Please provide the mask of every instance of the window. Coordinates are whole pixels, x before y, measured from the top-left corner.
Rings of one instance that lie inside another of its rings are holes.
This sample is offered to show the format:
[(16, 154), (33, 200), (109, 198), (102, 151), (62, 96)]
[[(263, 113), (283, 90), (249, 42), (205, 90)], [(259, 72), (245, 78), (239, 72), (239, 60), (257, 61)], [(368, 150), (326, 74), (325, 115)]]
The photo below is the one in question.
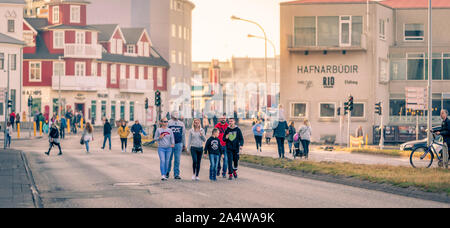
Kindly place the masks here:
[(178, 52), (178, 64), (182, 64), (183, 63), (183, 59), (182, 52)]
[(30, 64), (29, 69), (30, 67), (29, 74), (29, 80), (32, 82), (40, 82), (41, 80), (41, 63), (39, 62), (30, 62)]
[(97, 108), (96, 102), (97, 101), (93, 100), (91, 102), (91, 118), (93, 123), (96, 119), (96, 106)]
[(10, 96), (12, 103), (11, 110), (12, 112), (16, 112), (16, 89), (11, 89), (11, 93)]
[(172, 24), (172, 37), (176, 38), (177, 28), (176, 30), (176, 25), (174, 24)]
[(126, 79), (126, 66), (124, 65), (120, 65), (120, 79), (122, 80)]
[(129, 112), (130, 117), (129, 115), (129, 117), (130, 121), (134, 121), (134, 102), (132, 101), (130, 101)]
[(157, 87), (162, 87), (163, 85), (163, 68), (157, 68)]
[(97, 37), (98, 37), (98, 33), (96, 32), (91, 32), (91, 43), (93, 44), (97, 44), (98, 40)]
[(139, 65), (138, 71), (139, 69), (139, 80), (144, 80), (144, 67), (140, 66)]
[(123, 54), (123, 41), (120, 39), (118, 39), (117, 42), (117, 47), (116, 51), (117, 49), (117, 54)]
[(176, 55), (176, 51), (171, 51), (171, 62), (175, 64), (176, 64), (177, 59)]
[(339, 17), (337, 16), (324, 16), (322, 17), (318, 17), (318, 45), (321, 46), (339, 46), (340, 35), (339, 34)]
[(54, 6), (53, 9), (53, 23), (56, 24), (60, 22), (59, 10), (59, 6)]
[(116, 119), (116, 101), (111, 101), (111, 120), (115, 121)]
[(101, 66), (101, 75), (102, 77), (106, 77), (107, 75), (107, 64), (103, 63)]
[(363, 117), (365, 116), (364, 109), (364, 104), (362, 103), (354, 103), (353, 106), (353, 110), (351, 112), (351, 117)]
[(182, 36), (182, 27), (180, 24), (178, 27), (178, 38), (180, 38), (181, 40)]
[(422, 24), (405, 24), (404, 27), (404, 37), (405, 41), (423, 41), (424, 39), (424, 25)]
[(383, 40), (387, 39), (386, 38), (386, 34), (385, 21), (384, 19), (380, 19), (379, 22), (379, 38)]
[(130, 66), (130, 79), (136, 79), (135, 66)]
[(361, 40), (363, 28), (363, 17), (361, 16), (352, 16), (351, 18), (352, 22), (351, 29), (352, 38), (351, 42), (352, 46), (361, 46)]
[(316, 17), (295, 17), (294, 20), (294, 46), (315, 46), (316, 44)]
[(135, 54), (135, 45), (127, 45), (127, 53), (134, 54)]
[(121, 120), (125, 120), (125, 101), (121, 101), (120, 104), (120, 118)]
[(16, 71), (17, 67), (17, 57), (16, 59), (17, 55), (15, 54), (10, 54), (10, 70), (12, 71)]
[(91, 65), (91, 76), (98, 76), (97, 64), (96, 62), (92, 62)]
[(350, 36), (351, 30), (351, 17), (349, 16), (341, 16), (340, 19), (340, 25), (339, 23), (340, 29), (340, 38), (339, 42), (340, 46), (350, 46), (351, 44), (351, 34)]
[(147, 57), (148, 57), (150, 56), (149, 43), (145, 42), (144, 44), (143, 42), (143, 51), (144, 51), (143, 55)]
[[(53, 42), (53, 47), (56, 48), (60, 49), (64, 48), (64, 31), (54, 31), (53, 33), (54, 37)], [(80, 34), (79, 36), (81, 36)], [(81, 42), (80, 40), (79, 42)]]
[(381, 59), (380, 57), (379, 62), (379, 82), (382, 83), (388, 82), (389, 80), (387, 72), (388, 65), (388, 61), (385, 59)]
[(335, 116), (335, 104), (333, 103), (321, 103), (320, 106), (320, 118), (336, 117)]
[(78, 6), (72, 5), (70, 7), (70, 22), (73, 23), (80, 23), (80, 8), (82, 7)]
[(116, 64), (112, 64), (111, 66), (111, 70), (110, 72), (111, 74), (110, 79), (110, 83), (112, 84), (116, 84), (117, 82), (117, 66)]
[(35, 46), (34, 41), (34, 35), (32, 31), (23, 31), (24, 42), (26, 43), (26, 46)]
[(392, 116), (405, 116), (406, 111), (405, 110), (406, 104), (406, 100), (404, 99), (390, 99), (389, 110), (389, 115)]
[(76, 33), (75, 42), (77, 44), (85, 44), (85, 33), (81, 31), (77, 31)]
[(5, 63), (4, 57), (4, 53), (0, 53), (0, 70), (3, 70), (4, 68), (4, 61)]
[(301, 118), (306, 117), (306, 107), (307, 107), (306, 103), (293, 103), (291, 106), (291, 117), (296, 118)]
[(424, 80), (425, 76), (425, 55), (423, 54), (408, 54), (407, 57), (407, 80)]
[[(450, 53), (444, 53), (443, 56), (443, 80), (450, 80)], [(0, 57), (1, 59), (1, 55)]]
[(390, 79), (393, 80), (406, 80), (406, 70), (407, 62), (405, 57), (404, 54), (390, 54)]
[(53, 76), (64, 76), (65, 74), (65, 63), (63, 62), (53, 62)]
[(80, 76), (78, 77), (86, 76), (86, 71), (85, 62), (75, 62), (75, 76)]
[(117, 50), (116, 52), (117, 44), (117, 40), (115, 39), (113, 39), (111, 40), (110, 51), (112, 54), (116, 54)]
[(8, 32), (13, 33), (15, 32), (15, 20), (8, 20), (7, 23)]
[(101, 101), (101, 115), (102, 119), (104, 117), (106, 117), (106, 101)]

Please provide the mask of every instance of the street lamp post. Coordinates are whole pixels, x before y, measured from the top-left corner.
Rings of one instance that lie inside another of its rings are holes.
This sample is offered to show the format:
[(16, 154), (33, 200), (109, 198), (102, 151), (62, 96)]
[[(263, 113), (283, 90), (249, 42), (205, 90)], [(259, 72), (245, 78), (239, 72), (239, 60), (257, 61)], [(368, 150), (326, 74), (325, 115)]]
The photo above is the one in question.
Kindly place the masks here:
[[(58, 77), (59, 81), (58, 86), (59, 87), (58, 90), (58, 110), (59, 118), (57, 119), (61, 119), (62, 114), (62, 110), (61, 93), (61, 68), (58, 72)], [(62, 56), (59, 56), (58, 59), (59, 59), (59, 63), (61, 63), (62, 58), (63, 60)]]
[[(265, 45), (265, 53), (264, 62), (265, 72), (266, 90), (266, 94), (267, 92), (267, 36), (265, 31), (261, 25), (256, 22), (249, 20), (237, 17), (233, 15), (231, 18), (233, 20), (239, 20), (251, 23), (257, 25), (262, 31), (264, 35)], [(267, 111), (267, 106), (266, 108), (266, 113)], [(258, 110), (259, 112), (259, 108), (258, 106)], [(259, 89), (259, 86), (258, 87)], [(266, 98), (267, 100), (267, 97)]]
[(431, 132), (428, 130), (431, 130), (432, 126), (432, 0), (429, 0), (428, 17), (428, 87), (428, 112), (427, 129), (428, 127), (427, 136), (427, 145), (430, 145), (431, 141)]
[[(251, 38), (265, 39), (266, 40), (270, 43), (274, 50), (274, 63), (275, 69), (274, 73), (275, 77), (274, 76), (275, 85), (277, 82), (277, 62), (276, 51), (276, 47), (274, 43), (270, 40), (263, 37), (250, 34), (248, 34), (248, 37)], [(277, 91), (275, 91), (275, 98), (277, 98)], [(277, 99), (276, 102), (277, 100), (277, 104), (279, 103)]]

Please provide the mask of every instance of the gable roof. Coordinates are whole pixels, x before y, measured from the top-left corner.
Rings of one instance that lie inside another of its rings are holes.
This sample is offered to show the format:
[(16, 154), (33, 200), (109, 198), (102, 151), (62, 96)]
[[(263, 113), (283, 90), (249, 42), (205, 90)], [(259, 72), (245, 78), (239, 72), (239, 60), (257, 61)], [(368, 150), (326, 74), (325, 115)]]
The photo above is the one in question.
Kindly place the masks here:
[(1, 3), (16, 4), (25, 4), (25, 1), (23, 0), (0, 0), (0, 5)]
[(145, 30), (144, 28), (122, 28), (122, 31), (125, 38), (127, 42), (127, 44), (137, 44), (140, 40)]
[(45, 27), (48, 26), (48, 22), (46, 18), (24, 18), (24, 22), (25, 20), (35, 31), (40, 30)]
[(17, 39), (4, 34), (0, 33), (0, 43), (14, 44), (17, 45), (24, 45), (24, 42)]
[(95, 25), (89, 25), (89, 26), (94, 28), (99, 31), (98, 37), (98, 41), (103, 42), (108, 42), (114, 34), (114, 33), (118, 27), (118, 24), (97, 24)]

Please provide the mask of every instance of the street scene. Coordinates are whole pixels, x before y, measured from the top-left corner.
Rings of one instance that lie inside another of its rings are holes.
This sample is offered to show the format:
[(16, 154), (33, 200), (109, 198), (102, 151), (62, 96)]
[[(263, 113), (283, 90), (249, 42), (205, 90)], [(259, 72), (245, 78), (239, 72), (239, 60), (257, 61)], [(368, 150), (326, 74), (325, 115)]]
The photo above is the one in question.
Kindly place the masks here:
[[(445, 23), (450, 17), (450, 2), (430, 0), (301, 0), (297, 1), (277, 0), (90, 0), (0, 0), (0, 124), (0, 208), (221, 208), (236, 209), (253, 208), (268, 209), (256, 219), (260, 223), (281, 222), (281, 214), (269, 210), (279, 208), (450, 208), (450, 172), (448, 168), (450, 132), (450, 27)], [(171, 215), (171, 222), (185, 224), (191, 222), (184, 213)], [(230, 221), (225, 216), (208, 221), (213, 224)], [(196, 222), (207, 224), (208, 218), (204, 217)]]

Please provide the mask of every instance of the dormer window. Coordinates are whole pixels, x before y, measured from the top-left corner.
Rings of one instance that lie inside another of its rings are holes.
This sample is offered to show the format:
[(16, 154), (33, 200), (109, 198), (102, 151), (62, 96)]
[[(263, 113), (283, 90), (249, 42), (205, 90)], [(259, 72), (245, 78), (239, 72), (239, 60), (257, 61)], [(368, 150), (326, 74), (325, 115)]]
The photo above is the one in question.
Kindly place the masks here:
[(127, 45), (127, 53), (134, 54), (136, 53), (135, 49), (135, 45)]
[(70, 6), (70, 22), (73, 23), (80, 23), (80, 17), (81, 19), (80, 14), (81, 10), (80, 9), (81, 7), (79, 6), (74, 5)]
[(60, 23), (59, 8), (59, 6), (54, 6), (53, 9), (53, 22), (54, 24), (59, 23)]

